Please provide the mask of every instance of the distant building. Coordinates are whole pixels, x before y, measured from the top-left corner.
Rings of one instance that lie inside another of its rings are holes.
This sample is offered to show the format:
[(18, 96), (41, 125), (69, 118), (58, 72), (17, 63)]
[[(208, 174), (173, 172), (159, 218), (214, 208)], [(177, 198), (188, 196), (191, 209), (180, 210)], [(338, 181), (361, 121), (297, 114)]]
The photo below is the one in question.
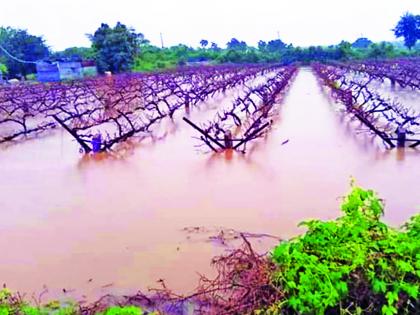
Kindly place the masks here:
[(58, 68), (60, 76), (60, 80), (69, 80), (82, 79), (83, 77), (82, 67), (81, 62), (75, 61), (71, 61), (73, 62), (58, 62)]
[(65, 80), (74, 80), (81, 79), (86, 76), (93, 76), (97, 75), (97, 71), (95, 63), (92, 61), (53, 61), (55, 62), (47, 61), (42, 61), (36, 63), (37, 76), (37, 80), (41, 82), (55, 82)]
[(197, 66), (210, 65), (211, 63), (207, 58), (203, 57), (199, 56), (201, 57), (192, 57), (188, 58), (184, 65), (189, 66)]
[(43, 62), (37, 62), (36, 66), (37, 76), (37, 80), (43, 82), (51, 82), (60, 81), (60, 77), (58, 67), (58, 63), (53, 63), (47, 62), (41, 61)]
[(211, 62), (209, 61), (193, 61), (189, 62), (186, 62), (185, 65), (188, 66), (206, 66), (211, 65)]
[(81, 62), (82, 68), (83, 77), (94, 76), (98, 75), (98, 73), (95, 61), (91, 60), (85, 60)]

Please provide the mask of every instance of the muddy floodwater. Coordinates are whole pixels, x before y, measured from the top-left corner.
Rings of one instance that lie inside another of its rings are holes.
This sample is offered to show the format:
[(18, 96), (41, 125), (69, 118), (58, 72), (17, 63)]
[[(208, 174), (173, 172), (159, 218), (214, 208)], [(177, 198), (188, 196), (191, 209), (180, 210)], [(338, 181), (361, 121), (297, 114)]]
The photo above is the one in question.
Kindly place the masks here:
[[(168, 134), (155, 141), (144, 141), (121, 156), (82, 157), (77, 146), (62, 130), (42, 139), (30, 140), (0, 150), (0, 253), (0, 281), (13, 290), (38, 294), (47, 288), (50, 298), (65, 295), (93, 298), (106, 293), (126, 293), (158, 285), (157, 280), (164, 279), (169, 287), (181, 292), (187, 292), (195, 287), (199, 272), (211, 275), (210, 258), (224, 251), (223, 246), (208, 241), (208, 234), (186, 233), (184, 227), (204, 227), (216, 230), (221, 227), (256, 233), (268, 233), (285, 239), (303, 231), (296, 226), (300, 221), (311, 218), (332, 219), (338, 216), (341, 197), (348, 191), (351, 175), (361, 185), (378, 191), (386, 204), (386, 221), (397, 227), (420, 210), (420, 151), (412, 149), (398, 150), (385, 150), (383, 145), (357, 130), (357, 124), (350, 123), (320, 87), (311, 70), (302, 68), (281, 103), (279, 115), (266, 139), (260, 139), (248, 154), (203, 154), (197, 147), (196, 132), (179, 118), (168, 129)], [(190, 119), (197, 121), (212, 117), (204, 105), (202, 110), (191, 110)], [(257, 246), (264, 250), (276, 243), (267, 239)], [(224, 102), (220, 97), (213, 102)]]

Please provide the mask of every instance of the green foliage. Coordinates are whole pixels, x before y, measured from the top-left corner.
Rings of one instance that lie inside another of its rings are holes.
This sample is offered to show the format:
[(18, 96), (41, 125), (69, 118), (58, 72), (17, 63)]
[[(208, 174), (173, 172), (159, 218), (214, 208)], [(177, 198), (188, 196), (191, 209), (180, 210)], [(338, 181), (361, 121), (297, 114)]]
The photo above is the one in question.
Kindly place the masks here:
[[(403, 37), (407, 49), (398, 43), (372, 43), (368, 38), (359, 38), (353, 44), (343, 41), (337, 45), (326, 46), (295, 47), (286, 44), (279, 39), (258, 42), (258, 48), (249, 46), (246, 42), (233, 38), (227, 43), (225, 49), (219, 48), (217, 44), (204, 39), (200, 41), (200, 48), (194, 49), (182, 44), (167, 48), (160, 48), (151, 45), (142, 34), (118, 22), (114, 28), (102, 23), (93, 35), (88, 35), (92, 43), (92, 47), (71, 47), (51, 55), (42, 38), (28, 34), (26, 30), (0, 27), (0, 43), (13, 55), (22, 60), (35, 61), (48, 58), (53, 60), (70, 58), (88, 60), (95, 59), (99, 72), (110, 71), (114, 73), (133, 71), (152, 71), (169, 69), (195, 62), (220, 63), (278, 63), (289, 64), (295, 62), (307, 64), (314, 61), (323, 62), (330, 60), (357, 60), (369, 58), (390, 58), (412, 56), (420, 56), (420, 46), (415, 44), (420, 37), (420, 16), (407, 13), (403, 16), (395, 27), (394, 32), (397, 37)], [(7, 74), (8, 78), (20, 77), (35, 73), (35, 64), (21, 63), (12, 59), (0, 50), (0, 72)], [(93, 72), (87, 75), (96, 75)]]
[(247, 46), (246, 42), (237, 40), (236, 38), (232, 38), (227, 44), (226, 43), (227, 49), (231, 50), (242, 51), (246, 51), (248, 48), (248, 44)]
[(31, 81), (35, 81), (36, 79), (36, 75), (34, 74), (30, 74), (26, 75), (26, 80)]
[(4, 64), (0, 63), (0, 74), (6, 74), (8, 71), (7, 66)]
[(352, 43), (352, 48), (366, 49), (367, 48), (372, 44), (373, 44), (373, 42), (367, 38), (363, 37), (361, 37), (356, 40), (356, 41)]
[(97, 314), (100, 315), (142, 315), (143, 313), (141, 309), (137, 307), (133, 306), (127, 306), (121, 307), (113, 306), (115, 307), (111, 307), (104, 312), (100, 313)]
[(378, 44), (375, 43), (370, 45), (366, 55), (367, 58), (382, 58), (380, 59), (387, 58), (393, 58), (399, 56), (400, 54), (394, 47), (391, 43), (382, 42)]
[(185, 65), (190, 62), (227, 63), (243, 64), (250, 63), (279, 63), (289, 64), (293, 62), (299, 62), (307, 64), (314, 61), (324, 62), (330, 60), (360, 60), (370, 58), (392, 58), (418, 55), (420, 52), (414, 49), (411, 52), (406, 49), (396, 48), (394, 44), (384, 42), (377, 44), (371, 44), (366, 48), (364, 45), (370, 42), (367, 40), (362, 43), (363, 48), (353, 47), (352, 44), (343, 41), (339, 45), (326, 47), (318, 46), (311, 46), (307, 48), (294, 47), (290, 45), (285, 45), (279, 40), (269, 41), (268, 44), (262, 41), (258, 42), (258, 48), (247, 46), (235, 39), (225, 50), (212, 43), (211, 48), (203, 49), (205, 48), (194, 49), (185, 45), (179, 45), (167, 48), (161, 48), (147, 44), (140, 46), (140, 52), (135, 59), (132, 70), (137, 71), (151, 71), (169, 69)]
[(83, 77), (92, 77), (97, 75), (97, 71), (95, 67), (85, 67), (82, 69)]
[(52, 55), (53, 59), (62, 59), (60, 58), (67, 59), (65, 58), (74, 59), (91, 60), (95, 59), (95, 51), (93, 48), (89, 47), (72, 47), (68, 48), (63, 51), (57, 52)]
[(380, 221), (383, 211), (383, 203), (372, 190), (365, 190), (354, 186), (351, 193), (345, 198), (341, 208), (345, 215), (334, 221), (325, 222), (314, 220), (301, 223), (309, 229), (305, 234), (289, 241), (283, 242), (274, 249), (272, 258), (279, 268), (274, 275), (274, 279), (278, 286), (286, 292), (287, 302), (277, 307), (283, 310), (291, 309), (302, 314), (323, 314), (328, 311), (343, 312), (358, 314), (362, 311), (372, 314), (411, 314), (420, 310), (419, 300), (420, 272), (420, 215), (415, 216), (400, 230), (393, 229)]
[(201, 47), (203, 48), (208, 47), (206, 46), (210, 43), (206, 40), (204, 39), (203, 38), (200, 42)]
[(160, 70), (167, 69), (175, 68), (180, 63), (181, 57), (177, 56), (176, 52), (170, 49), (160, 49), (160, 48), (148, 45), (146, 45), (141, 47), (141, 52), (135, 60), (133, 70), (139, 72)]
[[(0, 292), (0, 315), (80, 315), (79, 307), (74, 302), (63, 302), (55, 300), (48, 303), (42, 306), (33, 306), (22, 300), (19, 296), (15, 296), (9, 289), (2, 289)], [(143, 312), (141, 308), (134, 306), (112, 306), (101, 312), (95, 314), (100, 315), (143, 315)]]
[(6, 315), (13, 314), (13, 313), (16, 309), (16, 308), (12, 300), (12, 295), (11, 291), (5, 288), (1, 290), (0, 291), (0, 315)]
[(35, 307), (30, 305), (26, 302), (22, 300), (19, 296), (15, 296), (9, 289), (2, 289), (0, 292), (0, 315), (13, 315), (17, 314), (22, 315), (74, 315), (78, 314), (78, 310), (75, 304), (71, 302), (67, 302), (61, 303), (58, 301), (53, 301), (43, 306), (39, 306)]
[[(29, 34), (26, 30), (16, 29), (9, 27), (0, 27), (0, 43), (12, 56), (25, 61), (37, 61), (48, 57), (50, 53), (48, 48), (45, 44), (43, 38)], [(8, 71), (8, 75), (13, 78), (20, 76), (24, 76), (31, 73), (36, 73), (35, 65), (31, 63), (22, 63), (12, 58), (1, 50), (0, 53), (0, 63), (6, 64)]]
[(402, 16), (394, 29), (394, 33), (397, 38), (402, 37), (404, 38), (404, 42), (406, 46), (410, 49), (413, 47), (420, 38), (420, 15), (415, 15), (407, 13)]
[(138, 34), (132, 29), (127, 28), (124, 24), (118, 22), (114, 28), (109, 27), (107, 24), (103, 24), (97, 29), (93, 35), (89, 35), (95, 54), (96, 63), (100, 72), (111, 71), (112, 73), (127, 72), (133, 67), (135, 57), (138, 55), (139, 50), (139, 46), (144, 37), (142, 34)]

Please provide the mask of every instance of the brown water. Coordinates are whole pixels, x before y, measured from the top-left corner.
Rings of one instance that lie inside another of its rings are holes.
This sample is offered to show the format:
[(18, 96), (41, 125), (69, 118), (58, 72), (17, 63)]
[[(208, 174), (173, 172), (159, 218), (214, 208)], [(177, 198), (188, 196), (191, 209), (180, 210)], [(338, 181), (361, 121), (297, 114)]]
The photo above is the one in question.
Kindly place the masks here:
[[(258, 143), (248, 155), (205, 155), (193, 149), (195, 131), (182, 122), (173, 125), (171, 134), (156, 143), (144, 142), (123, 158), (82, 158), (75, 143), (62, 133), (13, 146), (0, 152), (0, 208), (2, 212), (0, 227), (0, 280), (12, 289), (24, 292), (41, 292), (44, 284), (52, 297), (58, 296), (62, 289), (78, 289), (70, 295), (94, 297), (106, 293), (133, 292), (138, 289), (157, 285), (156, 281), (162, 277), (170, 287), (185, 292), (194, 288), (197, 278), (197, 272), (211, 274), (210, 258), (224, 249), (206, 241), (206, 236), (193, 235), (190, 240), (182, 229), (189, 226), (226, 227), (242, 231), (270, 233), (285, 238), (299, 233), (298, 222), (310, 218), (331, 219), (339, 215), (340, 198), (349, 190), (350, 177), (354, 176), (361, 185), (377, 190), (387, 203), (386, 220), (396, 227), (420, 210), (420, 152), (411, 149), (387, 151), (366, 135), (356, 135), (355, 125), (349, 124), (321, 91), (313, 74), (308, 69), (301, 69), (284, 100), (278, 121), (269, 136)], [(206, 112), (192, 111), (191, 120), (201, 120), (210, 116)], [(273, 245), (271, 240), (259, 246), (263, 248)]]
[(370, 86), (382, 96), (382, 98), (387, 99), (395, 100), (399, 103), (404, 105), (405, 107), (410, 108), (414, 110), (418, 113), (420, 112), (420, 90), (413, 90), (412, 88), (408, 87), (403, 88), (398, 85), (392, 86), (389, 80), (385, 80), (382, 82), (378, 80), (375, 80), (371, 82)]

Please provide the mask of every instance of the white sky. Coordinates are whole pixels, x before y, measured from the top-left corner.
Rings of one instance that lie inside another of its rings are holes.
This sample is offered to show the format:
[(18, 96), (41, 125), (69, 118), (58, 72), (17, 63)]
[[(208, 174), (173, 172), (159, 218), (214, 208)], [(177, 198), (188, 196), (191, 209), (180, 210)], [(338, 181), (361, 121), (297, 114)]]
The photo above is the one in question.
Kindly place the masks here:
[(255, 46), (259, 39), (268, 40), (277, 38), (277, 33), (284, 42), (302, 46), (335, 44), (343, 40), (353, 41), (362, 35), (376, 41), (395, 39), (391, 30), (395, 25), (402, 14), (408, 11), (415, 14), (420, 14), (420, 0), (353, 0), (349, 1), (331, 0), (195, 0), (113, 0), (2, 0), (0, 6), (0, 25), (26, 29), (32, 34), (44, 36), (48, 45), (57, 51), (72, 46), (90, 46), (85, 34), (92, 33), (104, 22), (113, 26), (118, 21), (134, 28), (145, 35), (154, 45), (160, 45), (159, 32), (163, 32), (165, 46), (183, 43), (196, 47), (202, 38), (218, 43), (222, 48), (233, 36)]

